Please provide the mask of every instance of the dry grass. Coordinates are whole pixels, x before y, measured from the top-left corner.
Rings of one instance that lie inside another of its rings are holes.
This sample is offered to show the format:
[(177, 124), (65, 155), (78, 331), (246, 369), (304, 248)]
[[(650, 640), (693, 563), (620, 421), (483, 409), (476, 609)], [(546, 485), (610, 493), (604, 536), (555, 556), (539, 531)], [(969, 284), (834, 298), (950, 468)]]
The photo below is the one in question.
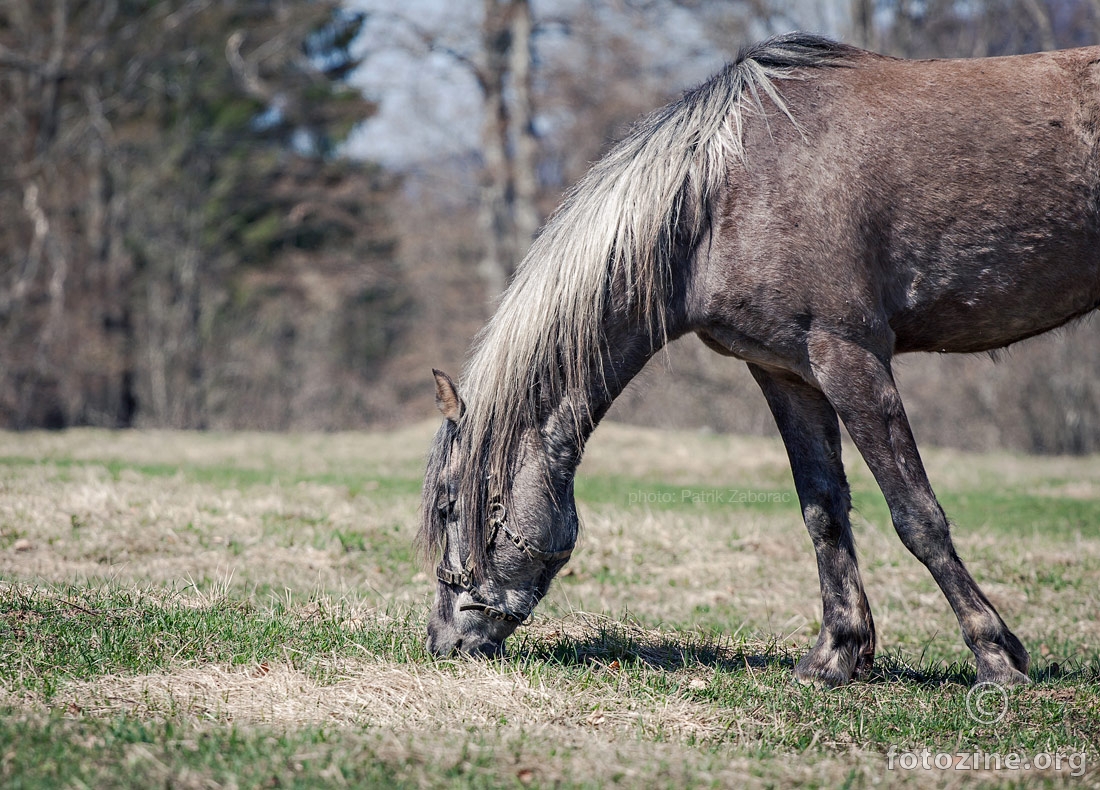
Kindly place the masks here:
[[(463, 728), (492, 730), (503, 722), (522, 731), (547, 727), (586, 729), (612, 735), (662, 732), (674, 740), (717, 741), (729, 726), (712, 704), (672, 695), (655, 706), (626, 692), (640, 688), (637, 677), (619, 676), (620, 693), (614, 693), (616, 669), (594, 662), (592, 670), (603, 678), (595, 683), (589, 675), (543, 682), (533, 679), (520, 667), (465, 660), (417, 664), (370, 657), (313, 661), (309, 671), (293, 665), (267, 662), (245, 667), (183, 666), (164, 672), (139, 675), (104, 675), (93, 680), (68, 683), (54, 701), (27, 694), (17, 696), (21, 705), (40, 709), (61, 704), (86, 716), (130, 715), (162, 718), (184, 716), (210, 721), (276, 725), (355, 724), (395, 731), (442, 729), (459, 722)], [(671, 675), (687, 689), (706, 688), (706, 668), (682, 668)], [(585, 618), (564, 626), (580, 639), (590, 635), (592, 624)], [(655, 640), (653, 650), (660, 652), (655, 637), (639, 629), (634, 636)]]
[[(83, 432), (0, 435), (0, 455), (35, 460), (33, 464), (13, 464), (4, 469), (0, 488), (0, 565), (0, 576), (58, 582), (111, 578), (121, 583), (214, 584), (230, 578), (235, 588), (366, 597), (378, 606), (422, 600), (428, 592), (423, 576), (412, 583), (409, 560), (397, 564), (390, 556), (371, 556), (372, 538), (408, 556), (416, 503), (411, 497), (379, 490), (379, 481), (396, 476), (413, 480), (428, 433), (422, 430), (378, 438), (351, 435), (283, 437), (256, 435), (151, 434)], [(253, 473), (242, 486), (235, 475), (239, 470)], [(350, 492), (348, 480), (361, 489)]]

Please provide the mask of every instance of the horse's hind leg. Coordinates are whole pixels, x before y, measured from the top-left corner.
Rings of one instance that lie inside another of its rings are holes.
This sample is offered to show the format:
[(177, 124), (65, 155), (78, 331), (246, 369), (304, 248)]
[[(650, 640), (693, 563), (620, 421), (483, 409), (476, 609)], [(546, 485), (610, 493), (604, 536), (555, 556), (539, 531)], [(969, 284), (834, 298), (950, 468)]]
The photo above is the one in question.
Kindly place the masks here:
[(1021, 643), (1010, 631), (962, 563), (953, 546), (947, 519), (931, 488), (886, 357), (881, 358), (856, 343), (827, 334), (811, 335), (808, 345), (813, 373), (844, 423), (876, 479), (886, 499), (896, 531), (907, 548), (929, 569), (958, 618), (966, 642), (976, 657), (978, 681), (1005, 684), (1027, 683), (1029, 656)]
[(854, 675), (862, 675), (872, 667), (875, 649), (875, 629), (859, 572), (849, 519), (850, 497), (841, 457), (841, 440), (837, 415), (823, 394), (797, 377), (772, 373), (751, 364), (750, 369), (766, 397), (786, 446), (804, 518), (816, 552), (823, 607), (822, 624), (816, 645), (797, 665), (795, 672), (799, 680), (830, 685), (846, 684)]

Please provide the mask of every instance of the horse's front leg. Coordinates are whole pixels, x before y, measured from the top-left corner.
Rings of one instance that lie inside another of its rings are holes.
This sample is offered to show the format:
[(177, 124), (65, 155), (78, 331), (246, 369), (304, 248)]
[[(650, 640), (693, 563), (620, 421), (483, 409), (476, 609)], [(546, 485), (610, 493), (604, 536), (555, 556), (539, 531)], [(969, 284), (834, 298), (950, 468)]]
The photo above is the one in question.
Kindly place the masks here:
[(888, 355), (879, 356), (853, 341), (822, 332), (810, 335), (808, 346), (813, 373), (858, 447), (886, 499), (896, 531), (907, 548), (928, 568), (956, 614), (965, 640), (976, 657), (978, 682), (1009, 684), (1027, 683), (1028, 654), (1019, 639), (1010, 631), (963, 564), (953, 546), (947, 519), (931, 488), (890, 369)]
[(765, 395), (786, 446), (805, 522), (813, 543), (817, 559), (822, 600), (822, 623), (816, 646), (796, 665), (795, 676), (802, 681), (833, 686), (843, 684), (871, 669), (875, 650), (875, 628), (857, 564), (854, 542), (849, 521), (850, 497), (841, 457), (841, 437), (836, 413), (821, 392), (793, 375), (776, 374), (750, 364), (750, 369)]

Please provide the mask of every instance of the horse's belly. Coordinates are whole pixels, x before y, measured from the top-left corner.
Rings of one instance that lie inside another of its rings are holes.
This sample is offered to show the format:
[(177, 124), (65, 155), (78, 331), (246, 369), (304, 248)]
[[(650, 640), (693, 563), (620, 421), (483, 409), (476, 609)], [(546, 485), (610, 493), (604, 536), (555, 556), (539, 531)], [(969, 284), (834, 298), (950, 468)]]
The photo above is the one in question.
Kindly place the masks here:
[(925, 299), (894, 314), (889, 321), (895, 336), (895, 352), (926, 351), (968, 353), (997, 349), (1055, 328), (1100, 306), (1100, 295), (1095, 287), (1086, 288), (1079, 282), (1073, 287), (1037, 290), (1021, 284), (1013, 292), (971, 293), (964, 295), (949, 293)]

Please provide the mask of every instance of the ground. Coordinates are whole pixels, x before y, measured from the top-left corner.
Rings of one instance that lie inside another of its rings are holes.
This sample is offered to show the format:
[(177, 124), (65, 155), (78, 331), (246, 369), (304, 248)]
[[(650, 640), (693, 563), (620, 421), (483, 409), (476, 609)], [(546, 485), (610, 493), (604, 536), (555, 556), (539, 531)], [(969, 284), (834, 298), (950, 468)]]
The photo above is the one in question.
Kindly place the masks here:
[(975, 671), (949, 608), (926, 571), (902, 548), (868, 472), (847, 447), (856, 510), (852, 518), (881, 648), (872, 677), (831, 692), (796, 684), (790, 667), (814, 641), (820, 615), (816, 571), (782, 448), (778, 441), (603, 425), (592, 439), (576, 485), (584, 527), (574, 558), (531, 624), (517, 633), (500, 661), (431, 660), (422, 646), (434, 582), (412, 552), (422, 461), (434, 424), (387, 433), (295, 435), (80, 431), (0, 435), (0, 785), (16, 787), (127, 787), (372, 786), (698, 786), (1052, 784), (1100, 786), (1100, 458), (1047, 458), (926, 451), (929, 473), (951, 518), (960, 555), (1032, 655), (1032, 686), (984, 697), (971, 691)]

